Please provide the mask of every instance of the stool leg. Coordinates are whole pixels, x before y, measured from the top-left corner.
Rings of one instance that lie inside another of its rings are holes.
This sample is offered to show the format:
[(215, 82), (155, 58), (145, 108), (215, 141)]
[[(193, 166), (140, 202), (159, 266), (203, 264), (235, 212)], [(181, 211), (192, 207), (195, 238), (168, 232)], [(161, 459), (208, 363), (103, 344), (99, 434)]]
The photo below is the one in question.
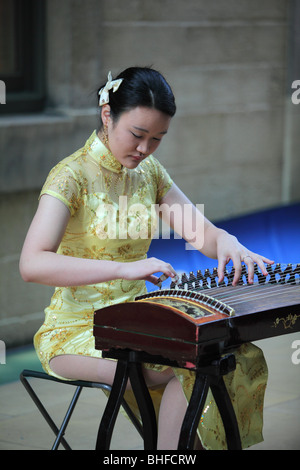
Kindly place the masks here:
[(153, 403), (151, 398), (143, 376), (142, 367), (141, 363), (134, 361), (130, 363), (130, 375), (129, 375), (131, 384), (140, 412), (143, 424), (143, 430), (144, 450), (155, 450), (157, 447), (157, 428), (156, 417), (154, 408)]
[[(34, 402), (44, 418), (56, 436), (59, 432), (59, 430), (52, 419), (32, 388), (27, 379), (21, 374), (20, 377), (21, 382)], [(62, 437), (61, 440), (62, 445), (63, 445), (66, 450), (72, 450), (66, 440)]]
[(61, 441), (66, 429), (77, 402), (78, 399), (82, 390), (82, 386), (77, 386), (76, 389), (68, 409), (56, 438), (53, 445), (52, 450), (57, 450), (58, 447)]
[(196, 374), (195, 381), (192, 393), (186, 413), (182, 425), (178, 445), (178, 450), (193, 450), (197, 428), (207, 395), (210, 382), (208, 376), (204, 375), (197, 371)]
[(111, 390), (100, 424), (97, 437), (96, 446), (96, 450), (108, 450), (110, 446), (111, 438), (116, 419), (122, 402), (126, 387), (129, 375), (129, 363), (125, 360), (118, 360), (117, 365), (116, 371), (113, 383)]

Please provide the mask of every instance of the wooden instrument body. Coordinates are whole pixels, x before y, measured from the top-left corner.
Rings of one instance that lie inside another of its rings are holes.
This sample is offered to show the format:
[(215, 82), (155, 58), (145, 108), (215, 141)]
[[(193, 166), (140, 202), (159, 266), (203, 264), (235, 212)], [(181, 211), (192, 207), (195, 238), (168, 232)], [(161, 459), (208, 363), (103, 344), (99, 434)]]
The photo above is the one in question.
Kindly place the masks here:
[[(125, 348), (144, 351), (150, 354), (162, 356), (173, 360), (183, 367), (194, 368), (196, 358), (203, 354), (214, 353), (217, 345), (228, 337), (228, 323), (224, 322), (217, 322), (214, 326), (213, 342), (211, 332), (211, 323), (207, 322), (198, 324), (182, 315), (169, 306), (157, 305), (146, 302), (130, 302), (122, 304), (118, 304), (95, 312), (95, 321), (94, 332), (96, 349)], [(209, 348), (212, 343), (213, 348)]]
[[(191, 369), (210, 361), (212, 357), (229, 351), (244, 343), (289, 333), (300, 331), (300, 299), (299, 264), (288, 280), (282, 275), (279, 279), (271, 278), (272, 283), (261, 279), (254, 285), (230, 286), (205, 288), (194, 284), (187, 287), (187, 297), (196, 295), (195, 291), (199, 290), (198, 303), (203, 315), (193, 317), (178, 308), (178, 302), (173, 306), (171, 300), (169, 305), (161, 303), (160, 298), (169, 297), (180, 297), (181, 288), (185, 288), (185, 278), (177, 290), (174, 286), (166, 291), (158, 291), (139, 298), (134, 302), (113, 305), (96, 311), (94, 321), (94, 332), (96, 349), (104, 350), (112, 348), (127, 348), (165, 357), (175, 362), (178, 366)], [(224, 309), (224, 305), (232, 308)]]

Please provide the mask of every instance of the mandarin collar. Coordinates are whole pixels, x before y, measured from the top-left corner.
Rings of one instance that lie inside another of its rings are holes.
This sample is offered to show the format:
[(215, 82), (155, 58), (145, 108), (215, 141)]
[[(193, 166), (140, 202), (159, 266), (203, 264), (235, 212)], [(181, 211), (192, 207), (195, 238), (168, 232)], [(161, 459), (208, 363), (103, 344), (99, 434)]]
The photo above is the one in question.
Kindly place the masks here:
[(111, 171), (118, 173), (122, 172), (123, 166), (112, 154), (102, 142), (99, 138), (97, 134), (96, 129), (86, 142), (86, 146), (90, 154), (105, 168)]

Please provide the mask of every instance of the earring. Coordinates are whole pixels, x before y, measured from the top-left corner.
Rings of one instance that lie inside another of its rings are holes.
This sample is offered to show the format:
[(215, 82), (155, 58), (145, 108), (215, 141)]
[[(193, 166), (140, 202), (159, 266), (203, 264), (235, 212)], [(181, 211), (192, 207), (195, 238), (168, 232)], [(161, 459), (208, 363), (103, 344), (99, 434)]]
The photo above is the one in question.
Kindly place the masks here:
[(107, 149), (109, 150), (109, 146), (108, 133), (108, 127), (105, 125), (103, 125), (102, 136), (102, 140)]

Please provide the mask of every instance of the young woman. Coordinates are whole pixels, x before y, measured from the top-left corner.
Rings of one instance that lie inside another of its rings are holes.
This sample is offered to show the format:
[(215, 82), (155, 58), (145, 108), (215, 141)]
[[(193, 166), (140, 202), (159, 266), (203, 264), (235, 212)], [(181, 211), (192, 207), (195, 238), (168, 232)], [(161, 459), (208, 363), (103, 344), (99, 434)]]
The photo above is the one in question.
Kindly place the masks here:
[[(166, 134), (176, 110), (174, 97), (169, 85), (158, 71), (146, 68), (130, 68), (125, 70), (113, 81), (109, 73), (108, 83), (99, 90), (99, 104), (101, 108), (101, 121), (99, 130), (94, 132), (83, 147), (57, 165), (50, 173), (42, 190), (38, 208), (25, 241), (20, 261), (20, 271), (24, 281), (56, 286), (50, 305), (45, 309), (45, 321), (35, 336), (34, 344), (45, 371), (57, 377), (113, 383), (116, 362), (101, 358), (101, 351), (95, 350), (93, 332), (93, 314), (95, 310), (116, 303), (131, 301), (145, 292), (145, 279), (157, 285), (159, 274), (174, 278), (176, 272), (166, 259), (147, 258), (155, 216), (152, 206), (169, 207), (175, 204), (182, 209), (186, 204), (193, 208), (190, 217), (184, 217), (184, 223), (175, 216), (168, 218), (171, 226), (205, 255), (218, 259), (218, 275), (221, 282), (226, 263), (231, 259), (235, 268), (234, 284), (240, 276), (242, 261), (248, 266), (248, 281), (253, 283), (254, 263), (257, 263), (263, 273), (267, 274), (264, 263), (273, 263), (241, 245), (235, 237), (216, 227), (205, 218), (172, 181), (164, 168), (152, 155)], [(261, 351), (249, 343), (236, 351), (237, 370), (226, 377), (226, 383), (238, 418), (243, 446), (247, 447), (261, 440), (263, 398), (267, 375), (266, 365)], [(144, 364), (144, 375), (159, 414), (158, 449), (176, 449), (181, 425), (194, 381), (194, 374), (186, 370)], [(221, 449), (226, 447), (223, 427), (213, 398), (209, 395), (198, 433), (204, 448)], [(202, 229), (203, 235), (191, 237), (196, 221)], [(126, 393), (130, 395), (130, 383)]]

